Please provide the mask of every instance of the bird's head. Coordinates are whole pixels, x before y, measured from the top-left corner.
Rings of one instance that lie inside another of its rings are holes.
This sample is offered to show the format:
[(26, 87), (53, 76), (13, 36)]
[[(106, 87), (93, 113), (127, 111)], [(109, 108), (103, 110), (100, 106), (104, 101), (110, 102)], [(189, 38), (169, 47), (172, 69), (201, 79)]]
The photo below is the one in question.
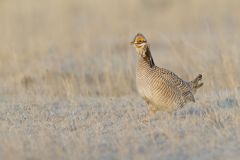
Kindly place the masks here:
[(143, 46), (147, 44), (147, 40), (146, 39), (143, 35), (144, 34), (138, 33), (134, 38), (132, 42), (129, 43), (135, 46), (133, 47), (139, 48), (143, 48)]
[(136, 49), (138, 53), (140, 53), (141, 56), (145, 57), (145, 54), (146, 50), (149, 46), (146, 39), (143, 35), (144, 34), (138, 33), (134, 38), (132, 42), (129, 43), (134, 46)]

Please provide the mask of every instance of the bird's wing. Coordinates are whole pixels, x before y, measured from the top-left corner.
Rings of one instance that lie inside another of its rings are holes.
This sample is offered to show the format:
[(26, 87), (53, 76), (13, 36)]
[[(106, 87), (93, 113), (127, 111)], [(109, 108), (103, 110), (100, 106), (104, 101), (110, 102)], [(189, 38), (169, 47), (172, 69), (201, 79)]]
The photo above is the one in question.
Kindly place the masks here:
[(160, 68), (159, 69), (159, 70), (161, 77), (164, 81), (167, 84), (172, 87), (176, 90), (181, 93), (182, 96), (186, 99), (194, 102), (195, 101), (194, 98), (193, 94), (191, 93), (189, 84), (177, 76), (177, 75), (170, 71), (166, 69)]

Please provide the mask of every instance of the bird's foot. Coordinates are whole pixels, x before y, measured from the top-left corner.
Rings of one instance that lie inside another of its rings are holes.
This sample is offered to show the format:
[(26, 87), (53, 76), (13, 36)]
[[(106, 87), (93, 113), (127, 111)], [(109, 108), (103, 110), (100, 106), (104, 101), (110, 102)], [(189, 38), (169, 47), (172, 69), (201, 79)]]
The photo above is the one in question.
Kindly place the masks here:
[(141, 123), (146, 124), (150, 122), (150, 118), (149, 115), (146, 115), (142, 117), (139, 119), (140, 124)]

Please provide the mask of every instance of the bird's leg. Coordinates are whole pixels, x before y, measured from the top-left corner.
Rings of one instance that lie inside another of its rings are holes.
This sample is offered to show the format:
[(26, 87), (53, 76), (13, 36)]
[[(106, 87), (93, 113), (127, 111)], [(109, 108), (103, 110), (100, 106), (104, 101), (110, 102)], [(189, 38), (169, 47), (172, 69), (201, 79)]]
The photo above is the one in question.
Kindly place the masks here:
[(144, 117), (143, 122), (145, 123), (149, 122), (150, 118), (155, 115), (155, 114), (157, 111), (157, 107), (153, 105), (148, 102), (148, 112), (146, 116)]

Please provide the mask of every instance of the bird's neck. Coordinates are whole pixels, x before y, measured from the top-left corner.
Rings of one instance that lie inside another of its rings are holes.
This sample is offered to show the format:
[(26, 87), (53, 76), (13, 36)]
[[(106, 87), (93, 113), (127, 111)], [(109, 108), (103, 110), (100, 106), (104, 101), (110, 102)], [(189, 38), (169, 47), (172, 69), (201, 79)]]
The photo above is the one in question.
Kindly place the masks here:
[(146, 49), (144, 49), (138, 50), (139, 54), (138, 55), (138, 64), (143, 64), (149, 66), (151, 68), (152, 68), (156, 65), (155, 64), (152, 57), (151, 52), (148, 46)]

